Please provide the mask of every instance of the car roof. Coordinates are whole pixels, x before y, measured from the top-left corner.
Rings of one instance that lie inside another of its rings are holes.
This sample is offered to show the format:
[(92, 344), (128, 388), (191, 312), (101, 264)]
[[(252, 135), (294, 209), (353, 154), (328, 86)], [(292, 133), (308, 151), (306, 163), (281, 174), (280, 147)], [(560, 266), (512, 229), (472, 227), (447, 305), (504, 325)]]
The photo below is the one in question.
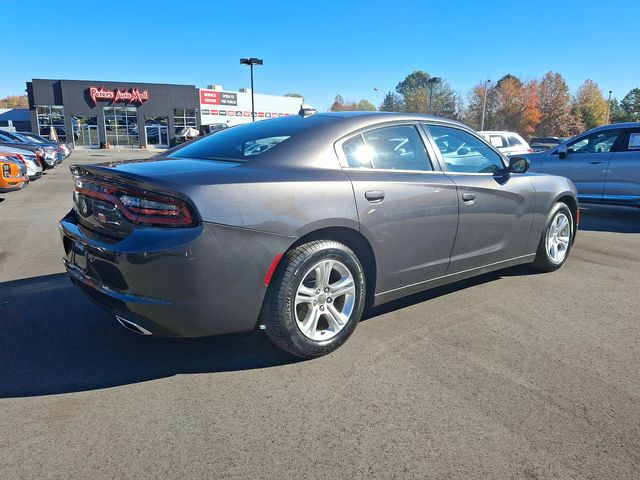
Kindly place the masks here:
[(0, 154), (1, 152), (10, 153), (18, 153), (26, 155), (33, 155), (31, 151), (20, 148), (12, 147), (4, 145), (0, 145)]
[(581, 135), (590, 132), (594, 132), (604, 130), (620, 128), (640, 128), (640, 122), (620, 122), (616, 123), (598, 126), (586, 131), (578, 135)]
[(484, 134), (503, 135), (515, 135), (520, 136), (517, 132), (507, 131), (491, 131), (485, 130), (483, 131), (478, 131), (477, 133), (482, 135)]
[(464, 124), (454, 120), (436, 116), (417, 113), (391, 112), (369, 111), (341, 111), (339, 112), (321, 112), (314, 114), (308, 118), (316, 116), (323, 117), (333, 117), (337, 119), (375, 119), (375, 121), (382, 121), (386, 120), (391, 121), (398, 120), (435, 121), (439, 123), (446, 123), (463, 126), (468, 129)]

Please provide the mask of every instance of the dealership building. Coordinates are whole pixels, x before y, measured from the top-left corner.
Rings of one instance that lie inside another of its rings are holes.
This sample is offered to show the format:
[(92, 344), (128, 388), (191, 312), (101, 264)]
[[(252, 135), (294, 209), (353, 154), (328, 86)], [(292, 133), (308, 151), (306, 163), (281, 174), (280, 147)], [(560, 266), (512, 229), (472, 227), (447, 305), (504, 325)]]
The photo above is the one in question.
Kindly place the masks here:
[[(174, 144), (176, 136), (184, 134), (187, 128), (202, 132), (208, 131), (210, 126), (232, 126), (251, 121), (251, 90), (226, 91), (216, 84), (203, 90), (191, 85), (98, 81), (33, 79), (27, 86), (31, 125), (31, 130), (47, 137), (54, 134), (61, 140), (80, 148), (167, 147)], [(255, 94), (255, 121), (298, 113), (302, 98), (259, 94)]]

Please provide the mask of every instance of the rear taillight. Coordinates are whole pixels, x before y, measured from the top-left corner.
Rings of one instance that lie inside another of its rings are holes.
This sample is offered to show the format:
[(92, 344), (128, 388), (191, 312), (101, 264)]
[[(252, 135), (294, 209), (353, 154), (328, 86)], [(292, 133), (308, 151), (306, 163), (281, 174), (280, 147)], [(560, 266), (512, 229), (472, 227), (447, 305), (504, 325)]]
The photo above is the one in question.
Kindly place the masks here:
[(530, 147), (526, 150), (530, 153), (534, 153), (534, 150)]
[(93, 198), (113, 204), (129, 222), (141, 225), (163, 227), (184, 227), (193, 226), (197, 223), (195, 217), (187, 203), (180, 199), (171, 196), (103, 182), (76, 179), (75, 194)]

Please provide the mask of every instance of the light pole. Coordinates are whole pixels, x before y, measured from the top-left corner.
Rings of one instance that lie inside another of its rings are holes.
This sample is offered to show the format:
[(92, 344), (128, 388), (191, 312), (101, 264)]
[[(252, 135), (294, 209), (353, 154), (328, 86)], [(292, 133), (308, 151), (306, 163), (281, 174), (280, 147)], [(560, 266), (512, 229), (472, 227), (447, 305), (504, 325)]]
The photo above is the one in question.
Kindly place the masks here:
[(429, 83), (430, 90), (429, 101), (428, 110), (428, 114), (431, 114), (431, 110), (433, 91), (433, 85), (441, 82), (441, 78), (439, 77), (432, 77), (427, 80), (427, 83)]
[(252, 122), (256, 121), (255, 120), (254, 92), (253, 71), (253, 65), (263, 65), (263, 60), (255, 57), (249, 58), (240, 58), (240, 64), (246, 65), (250, 65), (251, 87), (251, 92), (252, 114)]
[(607, 105), (607, 109), (606, 120), (605, 124), (609, 124), (610, 122), (610, 110), (611, 102), (612, 90), (610, 90), (609, 93)]
[(487, 97), (488, 85), (491, 81), (492, 80), (486, 80), (484, 86), (484, 91), (483, 106), (482, 111), (481, 126), (480, 131), (483, 131), (484, 129), (485, 116), (486, 108)]

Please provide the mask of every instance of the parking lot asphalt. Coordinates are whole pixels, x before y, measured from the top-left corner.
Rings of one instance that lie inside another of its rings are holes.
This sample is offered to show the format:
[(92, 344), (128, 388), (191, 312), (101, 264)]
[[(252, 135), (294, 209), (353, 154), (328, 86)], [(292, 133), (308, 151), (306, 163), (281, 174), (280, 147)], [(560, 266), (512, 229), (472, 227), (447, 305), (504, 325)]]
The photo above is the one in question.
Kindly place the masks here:
[(640, 209), (590, 206), (582, 209), (582, 226), (567, 264), (557, 273), (537, 274), (524, 267), (513, 268), (419, 294), (375, 309), (361, 323), (349, 341), (333, 355), (302, 362), (272, 346), (262, 331), (200, 339), (167, 339), (140, 337), (124, 329), (72, 286), (63, 272), (57, 222), (71, 206), (72, 181), (68, 164), (151, 155), (145, 151), (75, 152), (69, 160), (22, 191), (0, 196), (0, 478), (593, 478), (640, 479)]

